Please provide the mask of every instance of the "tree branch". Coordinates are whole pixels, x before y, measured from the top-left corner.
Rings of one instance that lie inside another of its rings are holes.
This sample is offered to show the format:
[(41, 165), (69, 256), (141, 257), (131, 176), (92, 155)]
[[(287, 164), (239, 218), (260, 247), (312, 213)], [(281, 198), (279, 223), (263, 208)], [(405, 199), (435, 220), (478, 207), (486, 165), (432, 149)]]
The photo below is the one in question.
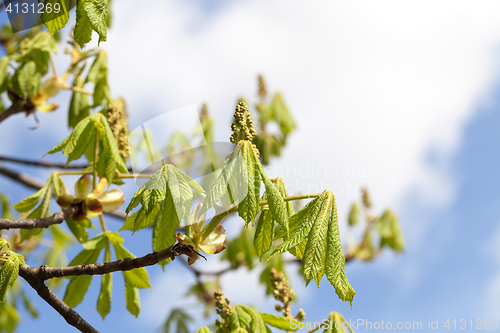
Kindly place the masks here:
[(25, 229), (46, 228), (51, 225), (58, 224), (62, 223), (65, 219), (79, 211), (79, 207), (72, 206), (57, 213), (51, 216), (46, 218), (42, 218), (34, 219), (32, 218), (15, 220), (0, 218), (0, 230), (5, 229)]
[(82, 332), (89, 333), (98, 333), (98, 331), (83, 319), (77, 312), (72, 309), (57, 296), (50, 288), (46, 286), (43, 279), (33, 271), (28, 269), (23, 269), (30, 266), (20, 266), (19, 275), (24, 278), (37, 293), (43, 299), (61, 315), (65, 319), (67, 323), (73, 326)]
[(15, 163), (34, 166), (45, 167), (49, 168), (66, 169), (82, 169), (82, 170), (88, 167), (88, 165), (67, 165), (64, 163), (58, 163), (38, 161), (33, 160), (29, 160), (17, 158), (4, 156), (0, 156), (0, 161), (12, 162)]
[(14, 101), (9, 108), (0, 113), (0, 123), (12, 115), (25, 111), (25, 109), (20, 103), (20, 101)]
[(38, 277), (44, 280), (61, 277), (85, 275), (101, 275), (118, 271), (126, 271), (141, 267), (151, 266), (161, 261), (169, 258), (173, 260), (177, 256), (190, 254), (194, 249), (189, 245), (175, 243), (171, 246), (158, 252), (154, 252), (135, 259), (129, 258), (121, 259), (116, 261), (103, 263), (84, 265), (80, 265), (68, 267), (49, 267), (44, 265), (38, 268), (25, 265), (20, 266), (20, 272), (22, 271)]

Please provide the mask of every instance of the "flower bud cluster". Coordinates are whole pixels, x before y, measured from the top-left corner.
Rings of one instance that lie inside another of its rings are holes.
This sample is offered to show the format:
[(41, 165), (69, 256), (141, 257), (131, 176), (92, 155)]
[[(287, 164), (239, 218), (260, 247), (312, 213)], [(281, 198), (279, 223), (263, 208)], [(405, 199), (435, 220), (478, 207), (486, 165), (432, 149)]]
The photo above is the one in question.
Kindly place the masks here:
[(366, 208), (370, 208), (372, 206), (371, 199), (368, 192), (366, 188), (363, 189), (362, 199), (363, 203)]
[[(296, 296), (294, 290), (290, 288), (290, 285), (283, 272), (279, 272), (274, 268), (270, 269), (271, 281), (274, 289), (273, 294), (276, 300), (280, 301), (283, 305), (277, 303), (275, 307), (277, 311), (282, 311), (284, 317), (292, 318), (290, 306), (292, 301), (295, 300)], [(295, 318), (299, 321), (303, 321), (305, 317), (305, 312), (301, 308)]]
[(267, 95), (267, 90), (266, 85), (264, 79), (262, 75), (259, 75), (258, 78), (258, 94), (261, 99), (264, 99)]
[(257, 134), (256, 130), (253, 127), (253, 121), (247, 106), (244, 101), (240, 101), (237, 106), (234, 115), (234, 121), (231, 126), (233, 133), (230, 138), (231, 143), (236, 143), (241, 140), (245, 140), (252, 141)]
[(214, 292), (216, 311), (221, 317), (221, 320), (217, 320), (216, 323), (217, 327), (222, 331), (230, 331), (230, 323), (231, 319), (230, 318), (233, 311), (232, 307), (229, 305), (230, 301), (228, 298), (224, 298), (223, 292), (219, 289)]
[(125, 103), (122, 99), (118, 99), (112, 102), (114, 103), (108, 105), (106, 113), (106, 117), (116, 141), (117, 141), (119, 152), (123, 159), (125, 159), (129, 156), (128, 143), (128, 134), (127, 115)]

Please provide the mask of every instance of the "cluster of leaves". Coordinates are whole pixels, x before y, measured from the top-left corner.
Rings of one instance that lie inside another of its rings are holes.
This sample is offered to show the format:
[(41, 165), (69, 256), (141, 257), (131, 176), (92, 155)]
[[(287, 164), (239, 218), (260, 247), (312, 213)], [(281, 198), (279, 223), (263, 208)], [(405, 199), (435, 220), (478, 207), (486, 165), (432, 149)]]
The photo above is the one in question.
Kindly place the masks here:
[(106, 118), (103, 113), (99, 112), (88, 116), (79, 122), (75, 127), (71, 135), (70, 135), (46, 154), (51, 154), (62, 151), (64, 156), (68, 156), (67, 165), (72, 161), (80, 159), (84, 155), (94, 167), (99, 177), (104, 177), (107, 179), (113, 180), (116, 172), (128, 173), (128, 170), (122, 157), (119, 152), (118, 146), (115, 138)]
[[(76, 6), (75, 41), (82, 47), (91, 40), (93, 30), (99, 35), (99, 42), (107, 40), (107, 28), (109, 25), (108, 13), (110, 9), (110, 0), (78, 0)], [(56, 4), (59, 4), (60, 12), (53, 11), (50, 13), (45, 12), (41, 16), (41, 20), (45, 25), (52, 36), (64, 27), (68, 23), (70, 16), (71, 0), (46, 0), (45, 5), (50, 4), (53, 9)]]
[[(13, 102), (17, 102), (26, 109), (27, 114), (34, 112), (36, 108), (46, 111), (49, 111), (51, 107), (43, 103), (45, 101), (36, 101), (41, 98), (38, 94), (42, 85), (41, 81), (43, 76), (49, 72), (50, 52), (57, 52), (57, 45), (55, 40), (51, 38), (49, 34), (45, 32), (39, 32), (37, 33), (32, 33), (17, 42), (18, 46), (15, 51), (0, 60), (0, 93), (7, 91), (8, 98)], [(8, 72), (9, 67), (16, 69), (12, 73)]]
[(15, 331), (18, 322), (22, 319), (20, 311), (18, 312), (19, 304), (23, 305), (27, 313), (33, 318), (38, 318), (39, 315), (34, 303), (30, 299), (22, 288), (22, 283), (16, 280), (16, 282), (12, 286), (4, 302), (0, 304), (0, 333), (6, 332), (7, 333), (11, 333)]
[[(386, 247), (397, 253), (403, 252), (405, 248), (405, 244), (403, 235), (398, 218), (392, 210), (388, 209), (384, 211), (381, 215), (377, 217), (372, 215), (370, 211), (372, 205), (370, 197), (365, 189), (362, 196), (362, 205), (354, 202), (351, 207), (348, 218), (348, 225), (355, 228), (359, 224), (361, 215), (366, 219), (362, 239), (358, 245), (351, 235), (348, 240), (348, 256), (356, 258), (363, 261), (372, 260), (380, 254), (382, 249)], [(373, 237), (379, 237), (379, 242), (378, 247), (374, 245)]]
[[(111, 247), (114, 249), (116, 259), (131, 258), (135, 258), (131, 252), (126, 249), (123, 245), (124, 240), (120, 237), (118, 233), (104, 232), (91, 239), (83, 244), (84, 248), (67, 266), (71, 266), (96, 263), (102, 251), (104, 250), (104, 262), (108, 262), (112, 261)], [(138, 289), (150, 288), (149, 280), (147, 271), (143, 267), (122, 272), (125, 283), (125, 291), (126, 307), (129, 312), (137, 317), (140, 311), (140, 298)], [(93, 278), (91, 274), (72, 277), (67, 285), (63, 300), (67, 304), (72, 308), (82, 302)], [(97, 310), (104, 319), (109, 312), (111, 307), (112, 281), (112, 274), (108, 273), (101, 276), (101, 288), (97, 303)]]
[(10, 251), (4, 251), (5, 248), (9, 247), (8, 241), (4, 239), (0, 239), (0, 303), (4, 302), (6, 297), (7, 291), (15, 282), (19, 273), (19, 266), (25, 263), (23, 256), (17, 253)]
[[(193, 191), (203, 194), (205, 192), (200, 185), (173, 165), (169, 164), (164, 166), (153, 175), (134, 195), (126, 209), (127, 214), (141, 203), (141, 208), (129, 216), (120, 230), (130, 230), (134, 231), (153, 226), (153, 236), (152, 243), (153, 251), (159, 251), (166, 248), (175, 242), (175, 232), (180, 223), (183, 218), (187, 218), (193, 199)], [(167, 259), (159, 263), (163, 266), (171, 259)]]

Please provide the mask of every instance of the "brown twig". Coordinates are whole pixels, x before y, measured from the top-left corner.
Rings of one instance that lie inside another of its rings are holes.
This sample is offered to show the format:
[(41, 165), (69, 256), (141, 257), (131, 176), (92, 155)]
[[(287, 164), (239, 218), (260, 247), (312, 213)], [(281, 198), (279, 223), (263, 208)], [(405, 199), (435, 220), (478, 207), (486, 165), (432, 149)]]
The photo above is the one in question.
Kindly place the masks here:
[(73, 206), (46, 218), (32, 218), (15, 220), (0, 218), (0, 230), (5, 229), (25, 229), (46, 228), (51, 225), (58, 224), (62, 223), (65, 219), (79, 211), (79, 207)]
[(65, 319), (68, 324), (73, 326), (82, 332), (89, 333), (99, 332), (83, 319), (77, 312), (72, 309), (57, 296), (50, 288), (46, 286), (43, 279), (34, 271), (24, 268), (30, 266), (20, 266), (19, 275), (25, 279), (38, 294), (43, 299), (61, 315)]
[(65, 318), (68, 324), (73, 326), (82, 332), (98, 332), (65, 303), (46, 286), (44, 281), (52, 278), (61, 277), (85, 275), (101, 275), (118, 271), (127, 271), (136, 268), (150, 266), (168, 258), (172, 259), (183, 254), (188, 255), (193, 251), (192, 246), (176, 243), (171, 246), (161, 251), (152, 253), (142, 257), (133, 259), (127, 258), (111, 262), (86, 265), (81, 265), (69, 267), (54, 267), (42, 266), (37, 268), (22, 264), (19, 268), (19, 275), (25, 279), (37, 292), (39, 296), (43, 299)]
[(67, 165), (64, 163), (59, 163), (39, 161), (22, 159), (18, 158), (4, 156), (0, 156), (0, 161), (10, 162), (20, 164), (35, 166), (51, 168), (64, 169), (82, 169), (82, 170), (88, 167), (88, 165)]
[(25, 107), (22, 106), (19, 100), (18, 101), (14, 101), (10, 106), (10, 107), (0, 113), (0, 123), (12, 115), (26, 111)]
[(82, 332), (89, 333), (99, 332), (89, 324), (76, 312), (65, 303), (45, 285), (44, 281), (51, 278), (84, 275), (100, 275), (110, 273), (117, 271), (127, 271), (136, 268), (153, 265), (165, 259), (169, 258), (173, 259), (177, 256), (190, 254), (193, 250), (191, 246), (178, 243), (176, 243), (168, 248), (158, 252), (151, 253), (142, 257), (133, 259), (129, 258), (122, 259), (112, 262), (102, 263), (87, 265), (81, 265), (69, 267), (54, 267), (42, 266), (37, 268), (22, 264), (19, 268), (19, 275), (24, 278), (37, 293), (43, 299), (57, 311), (65, 319), (67, 323), (73, 326)]
[(161, 261), (169, 258), (173, 260), (177, 256), (190, 254), (194, 249), (189, 245), (175, 243), (167, 248), (158, 252), (150, 253), (144, 256), (133, 259), (131, 258), (126, 258), (111, 262), (106, 262), (95, 264), (71, 266), (72, 267), (49, 267), (44, 265), (38, 268), (25, 265), (20, 266), (20, 271), (37, 277), (43, 280), (47, 280), (53, 278), (84, 275), (101, 275), (118, 271), (126, 271), (142, 267), (151, 266)]

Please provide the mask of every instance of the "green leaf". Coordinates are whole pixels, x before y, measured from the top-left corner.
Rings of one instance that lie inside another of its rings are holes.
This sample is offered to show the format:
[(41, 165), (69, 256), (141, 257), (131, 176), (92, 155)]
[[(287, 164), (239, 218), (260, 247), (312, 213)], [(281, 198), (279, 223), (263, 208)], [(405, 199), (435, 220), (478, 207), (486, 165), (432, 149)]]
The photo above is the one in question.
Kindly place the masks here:
[(244, 140), (240, 141), (243, 160), (243, 181), (246, 185), (247, 189), (247, 193), (243, 201), (240, 202), (238, 206), (238, 214), (247, 224), (252, 223), (252, 226), (259, 209), (260, 187), (260, 173), (257, 164), (261, 163), (255, 156), (253, 151), (254, 149), (250, 141)]
[(57, 152), (62, 151), (68, 142), (70, 138), (71, 137), (68, 137), (65, 139), (50, 150), (44, 155), (42, 156), (45, 156), (49, 154), (53, 154)]
[[(273, 251), (272, 256), (292, 249), (302, 244), (307, 238), (307, 243), (302, 258), (304, 275), (308, 284), (311, 279), (315, 279), (319, 288), (319, 283), (323, 275), (326, 273), (327, 278), (334, 287), (338, 296), (343, 300), (352, 303), (353, 298), (356, 293), (349, 283), (345, 275), (345, 258), (341, 242), (338, 228), (337, 211), (334, 194), (325, 190), (322, 194), (310, 202), (302, 209), (290, 218), (290, 236), (286, 237), (285, 232), (281, 230), (278, 234), (278, 238), (283, 237), (286, 239)], [(298, 255), (300, 251), (296, 249)]]
[(375, 224), (376, 229), (381, 236), (381, 240), (380, 247), (387, 246), (391, 248), (396, 252), (404, 252), (405, 244), (403, 236), (397, 216), (390, 210), (386, 210), (380, 219), (376, 219)]
[[(96, 134), (99, 138), (100, 148), (98, 152), (98, 165), (97, 169), (99, 178), (104, 176), (108, 179), (113, 179), (116, 172), (128, 172), (124, 162), (119, 153), (117, 144), (107, 121), (104, 115), (100, 113), (95, 113), (81, 120), (75, 127), (71, 135), (60, 144), (53, 148), (49, 153), (60, 151), (63, 146), (63, 155), (68, 157), (67, 163), (80, 158), (87, 150), (92, 143), (91, 149), (95, 146)], [(104, 168), (100, 168), (99, 164), (104, 165)]]
[(212, 333), (207, 326), (203, 326), (195, 333)]
[(101, 250), (106, 245), (107, 235), (108, 234), (99, 234), (86, 242), (82, 244), (86, 250), (93, 250), (97, 249)]
[(334, 197), (332, 193), (333, 201), (333, 205), (331, 211), (330, 221), (328, 231), (328, 243), (326, 257), (326, 275), (331, 284), (333, 285), (339, 298), (345, 301), (349, 301), (352, 309), (353, 298), (356, 294), (355, 290), (351, 286), (345, 275), (345, 257), (340, 239), (337, 214), (337, 209)]
[(138, 213), (141, 211), (137, 211), (127, 217), (122, 227), (119, 231), (125, 230), (129, 230), (134, 231), (134, 227), (136, 218), (138, 215)]
[[(266, 195), (268, 199), (268, 205), (274, 220), (283, 227), (288, 235), (289, 229), (288, 213), (287, 206), (284, 200), (277, 187), (275, 187), (267, 175), (263, 167), (259, 162), (257, 165), (265, 186)], [(254, 151), (253, 151), (256, 162), (259, 158)]]
[(286, 317), (270, 314), (264, 313), (260, 313), (260, 315), (265, 323), (269, 325), (285, 331), (297, 331), (299, 327), (295, 328), (292, 328), (291, 321), (291, 319)]
[(336, 241), (336, 239), (329, 239), (327, 242), (328, 228), (331, 215), (333, 194), (328, 193), (329, 198), (325, 200), (317, 217), (314, 224), (314, 227), (309, 234), (305, 252), (302, 259), (303, 263), (303, 273), (307, 283), (314, 278), (319, 289), (321, 279), (325, 272), (326, 258), (326, 253), (329, 242)]
[[(73, 128), (83, 119), (89, 115), (90, 105), (89, 99), (88, 95), (80, 92), (75, 91), (72, 96), (70, 104), (69, 112), (68, 117), (68, 126)], [(85, 83), (84, 79), (79, 76), (76, 76), (73, 82), (73, 87), (83, 88)]]
[(269, 251), (272, 245), (274, 228), (274, 223), (271, 212), (268, 210), (263, 210), (258, 220), (257, 227), (254, 237), (254, 245), (260, 258), (268, 251)]
[(37, 71), (37, 67), (34, 61), (28, 61), (17, 68), (14, 74), (12, 81), (14, 91), (20, 96), (25, 99), (29, 97), (34, 97), (39, 89), (41, 82), (41, 73)]
[(38, 318), (39, 315), (34, 302), (33, 303), (23, 291), (21, 294), (21, 298), (24, 306), (30, 315), (34, 318)]
[(137, 215), (134, 221), (134, 225), (132, 230), (135, 232), (135, 231), (149, 227), (154, 225), (157, 217), (161, 209), (162, 205), (161, 203), (156, 203), (153, 207), (152, 205), (152, 210), (149, 212), (142, 208), (139, 210)]
[[(70, 281), (66, 288), (65, 294), (63, 300), (67, 305), (73, 308), (82, 301), (90, 285), (93, 276), (89, 275), (82, 275), (70, 278)], [(70, 262), (68, 266), (95, 264), (101, 251), (106, 244), (106, 239), (104, 233), (95, 237), (85, 244), (89, 244), (88, 248), (82, 251)]]
[(1, 258), (5, 260), (0, 268), (0, 304), (4, 302), (6, 297), (7, 290), (13, 285), (19, 273), (19, 266), (25, 264), (24, 258), (22, 255), (9, 251), (9, 252), (2, 254)]
[(286, 231), (279, 230), (281, 231), (276, 238), (285, 237), (286, 239), (273, 251), (272, 256), (278, 253), (286, 252), (300, 244), (305, 240), (306, 240), (313, 226), (317, 216), (325, 199), (325, 195), (322, 194), (311, 201), (298, 212), (290, 218), (291, 231), (290, 232), (290, 237), (286, 237)]
[(81, 0), (83, 3), (83, 7), (86, 12), (88, 18), (90, 22), (92, 29), (98, 33), (99, 37), (99, 43), (102, 41), (106, 41), (107, 37), (107, 28), (106, 24), (107, 8), (107, 0)]
[(348, 222), (350, 226), (354, 226), (358, 224), (360, 211), (359, 207), (357, 203), (353, 203), (350, 210), (349, 215)]
[[(354, 333), (347, 322), (345, 320), (339, 313), (335, 312), (331, 312), (328, 319), (328, 322), (325, 327), (324, 333), (345, 333), (349, 332)], [(346, 329), (347, 326), (347, 331)]]
[(166, 333), (174, 332), (172, 328), (175, 324), (175, 333), (189, 333), (188, 326), (187, 328), (187, 323), (192, 322), (193, 318), (186, 313), (183, 309), (178, 308), (174, 308), (171, 312), (163, 326), (163, 332)]
[(0, 251), (1, 251), (5, 248), (9, 248), (10, 246), (8, 241), (4, 239), (1, 239), (0, 237)]
[[(176, 229), (179, 225), (179, 221), (177, 213), (173, 201), (169, 195), (168, 195), (164, 202), (162, 203), (160, 211), (157, 215), (155, 219), (153, 233), (153, 251), (157, 252), (167, 248), (172, 245), (175, 241), (175, 233)], [(160, 266), (164, 267), (164, 265), (170, 261), (170, 259), (160, 261)]]
[(257, 255), (257, 253), (255, 249), (252, 245), (252, 241), (253, 235), (249, 228), (243, 228), (240, 238), (241, 252), (242, 252), (245, 263), (247, 265), (248, 269), (252, 269), (254, 266), (254, 259)]
[(137, 318), (138, 315), (140, 311), (141, 306), (140, 301), (140, 297), (138, 288), (134, 287), (125, 279), (125, 292), (126, 304), (127, 310)]
[(282, 95), (279, 93), (277, 93), (268, 107), (262, 112), (261, 117), (261, 121), (265, 123), (270, 120), (276, 121), (280, 126), (281, 132), (286, 135), (295, 129), (296, 125), (285, 103), (284, 103)]
[(154, 204), (159, 203), (165, 200), (167, 189), (167, 181), (165, 173), (163, 168), (161, 168), (135, 193), (125, 211), (128, 214), (130, 211), (141, 203), (144, 209), (149, 210), (153, 208)]
[(245, 329), (240, 327), (236, 329), (232, 331), (230, 332), (232, 333), (247, 333), (249, 332)]
[(8, 66), (10, 61), (9, 62), (9, 57), (2, 57), (0, 61), (0, 93), (4, 91), (7, 87), (9, 82), (9, 74), (7, 71)]
[(164, 167), (167, 181), (168, 189), (176, 209), (178, 217), (183, 217), (188, 211), (189, 207), (185, 207), (187, 203), (190, 207), (190, 203), (193, 197), (192, 191), (187, 180), (188, 176), (174, 166), (169, 164)]
[(20, 56), (17, 60), (24, 63), (31, 61), (35, 63), (37, 71), (40, 75), (39, 79), (48, 72), (49, 68), (49, 63), (50, 57), (49, 52), (57, 52), (57, 45), (54, 39), (50, 35), (49, 33), (43, 31), (34, 35), (33, 38), (27, 38), (22, 40), (20, 44), (19, 51)]
[(250, 315), (251, 319), (250, 326), (251, 332), (256, 333), (266, 333), (267, 329), (265, 324), (260, 314), (256, 310), (251, 307), (244, 305), (240, 305), (240, 306), (244, 311)]
[(55, 33), (63, 28), (69, 20), (70, 0), (46, 0), (44, 3), (47, 8), (48, 4), (52, 9), (57, 3), (59, 6), (59, 11), (52, 10), (51, 13), (44, 11), (41, 16), (41, 20), (46, 26), (49, 31), (51, 37)]
[(85, 0), (81, 0), (77, 2), (76, 11), (76, 24), (74, 34), (75, 41), (79, 44), (81, 48), (92, 39), (92, 26), (86, 11), (84, 7)]
[[(282, 179), (277, 177), (274, 183), (283, 198), (287, 197), (289, 196), (284, 183)], [(295, 214), (295, 210), (291, 201), (287, 201), (286, 204), (287, 210), (287, 214), (289, 218)]]
[(45, 194), (50, 186), (51, 182), (51, 180), (49, 180), (42, 188), (27, 198), (25, 199), (13, 206), (17, 211), (21, 212), (25, 212), (29, 211), (35, 207)]
[[(100, 314), (104, 320), (106, 316), (110, 311), (111, 307), (112, 281), (112, 273), (102, 275), (101, 281), (101, 288), (97, 303), (97, 309)], [(106, 245), (105, 255), (104, 262), (111, 262), (111, 254), (110, 250), (109, 245)]]
[(250, 315), (240, 306), (242, 305), (234, 305), (234, 310), (231, 315), (231, 330), (234, 330), (240, 327), (244, 328), (250, 323), (252, 319)]
[(108, 69), (107, 60), (107, 54), (104, 50), (100, 50), (97, 55), (91, 67), (87, 76), (86, 82), (92, 82), (96, 85), (103, 80), (107, 80)]
[[(49, 178), (49, 181), (47, 183), (48, 186), (47, 189), (43, 195), (43, 199), (40, 205), (28, 215), (28, 218), (32, 218), (36, 219), (39, 218), (44, 218), (49, 216), (49, 210), (52, 193), (51, 182), (52, 178)], [(38, 228), (33, 229), (21, 229), (21, 242), (37, 235), (41, 235), (44, 229)]]
[(239, 172), (240, 172), (243, 161), (241, 154), (241, 146), (242, 145), (238, 144), (233, 151), (226, 158), (224, 162), (224, 166), (222, 169), (220, 174), (217, 178), (206, 196), (204, 205), (201, 214), (207, 211), (215, 205), (218, 201), (222, 199), (224, 195), (228, 194), (228, 188), (237, 190), (239, 186), (236, 183), (236, 186), (228, 186), (229, 183), (234, 184), (235, 181), (239, 180), (240, 176)]
[[(88, 240), (88, 233), (86, 229), (85, 224), (83, 221), (79, 222), (77, 222), (70, 217), (69, 216), (66, 220), (67, 225), (77, 240), (82, 244), (87, 242)], [(85, 220), (89, 222), (90, 224), (90, 220)]]
[(95, 86), (93, 97), (93, 101), (94, 107), (101, 105), (104, 98), (109, 95), (109, 87), (107, 81), (108, 80), (100, 80)]
[[(137, 268), (127, 271), (123, 271), (123, 275), (125, 279), (127, 285), (137, 288), (151, 288), (149, 282), (148, 273), (144, 267), (139, 267), (141, 268)], [(131, 253), (122, 245), (120, 243), (114, 242), (113, 245), (118, 259), (131, 258), (135, 258), (135, 256)]]
[(86, 149), (88, 145), (94, 141), (95, 129), (91, 124), (91, 116), (89, 116), (80, 121), (75, 127), (68, 140), (63, 150), (63, 155), (68, 157), (68, 163), (74, 160), (78, 159), (84, 154)]

